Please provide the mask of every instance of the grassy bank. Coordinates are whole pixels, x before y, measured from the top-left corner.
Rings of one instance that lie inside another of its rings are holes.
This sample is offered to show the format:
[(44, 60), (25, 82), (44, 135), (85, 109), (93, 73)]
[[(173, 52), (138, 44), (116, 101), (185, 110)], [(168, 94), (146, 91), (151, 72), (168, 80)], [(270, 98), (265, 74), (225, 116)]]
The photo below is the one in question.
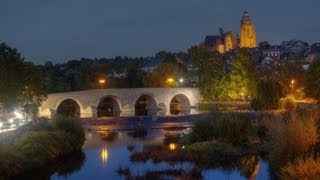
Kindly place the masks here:
[(28, 132), (22, 135), (15, 142), (11, 144), (2, 144), (0, 147), (0, 179), (11, 177), (15, 176), (27, 171), (37, 168), (39, 168), (55, 160), (60, 157), (64, 156), (73, 152), (79, 151), (84, 143), (85, 137), (84, 131), (81, 124), (79, 120), (60, 117), (56, 117), (58, 118), (53, 119), (50, 125), (46, 128), (39, 131), (34, 131)]

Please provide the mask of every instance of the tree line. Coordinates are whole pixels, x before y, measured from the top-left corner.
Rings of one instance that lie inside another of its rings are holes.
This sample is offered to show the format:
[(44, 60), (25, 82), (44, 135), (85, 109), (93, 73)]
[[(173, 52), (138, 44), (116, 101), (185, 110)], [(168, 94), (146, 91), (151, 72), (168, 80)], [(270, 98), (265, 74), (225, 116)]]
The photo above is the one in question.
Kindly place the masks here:
[[(204, 102), (221, 101), (251, 100), (255, 104), (264, 108), (275, 108), (279, 99), (289, 94), (299, 97), (309, 97), (320, 101), (320, 61), (316, 60), (311, 64), (308, 70), (303, 69), (301, 62), (297, 61), (292, 62), (286, 61), (281, 61), (273, 67), (257, 65), (250, 53), (249, 49), (239, 49), (234, 52), (234, 57), (231, 61), (223, 55), (202, 46), (193, 46), (185, 53), (177, 53), (175, 54), (163, 51), (156, 54), (155, 58), (162, 58), (163, 62), (151, 72), (142, 71), (141, 69), (148, 60), (148, 58), (132, 58), (124, 57), (92, 59), (84, 58), (78, 60), (74, 60), (61, 64), (54, 64), (50, 62), (37, 66), (30, 62), (25, 61), (16, 49), (12, 48), (4, 43), (0, 45), (0, 109), (5, 109), (10, 110), (17, 106), (26, 107), (31, 111), (35, 111), (40, 104), (46, 97), (47, 93), (51, 93), (97, 89), (102, 87), (99, 84), (98, 80), (103, 78), (107, 79), (104, 88), (125, 88), (148, 87), (163, 87), (192, 86), (196, 85), (200, 89)], [(122, 73), (122, 76), (111, 76), (107, 77), (107, 74), (112, 72)], [(190, 60), (192, 65), (192, 70), (188, 69), (186, 60)], [(190, 79), (197, 79), (197, 84), (191, 83)], [(181, 77), (185, 78), (185, 82), (178, 80)]]

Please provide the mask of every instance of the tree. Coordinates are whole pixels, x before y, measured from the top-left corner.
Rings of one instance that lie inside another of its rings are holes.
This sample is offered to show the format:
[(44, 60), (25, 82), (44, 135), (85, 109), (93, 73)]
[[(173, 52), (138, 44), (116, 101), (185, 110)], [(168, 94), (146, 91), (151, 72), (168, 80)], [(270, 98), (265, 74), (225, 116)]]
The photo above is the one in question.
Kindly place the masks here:
[(211, 52), (208, 48), (201, 46), (194, 46), (187, 51), (194, 65), (198, 68), (199, 74), (199, 81), (200, 91), (204, 99), (208, 101), (216, 100), (225, 98), (226, 80), (227, 76), (225, 69), (226, 63), (222, 58), (221, 54), (216, 52)]
[(23, 70), (24, 78), (24, 84), (21, 98), (20, 100), (23, 105), (23, 106), (28, 114), (36, 114), (38, 108), (45, 99), (47, 96), (47, 90), (46, 81), (43, 74), (37, 66), (30, 62), (24, 62), (24, 72)]
[(256, 85), (255, 62), (250, 53), (247, 49), (241, 48), (243, 49), (239, 49), (233, 62), (232, 63), (231, 72), (229, 76), (230, 80), (227, 91), (229, 98), (233, 99), (234, 100), (242, 98), (248, 98), (252, 97), (255, 93)]
[(26, 107), (30, 110), (32, 106), (34, 111), (38, 105), (39, 106), (46, 96), (46, 88), (45, 81), (44, 77), (39, 69), (33, 64), (29, 62), (24, 62), (24, 60), (16, 50), (8, 46), (3, 42), (0, 46), (0, 104), (4, 110), (11, 111), (18, 107)]
[(252, 102), (252, 106), (255, 110), (260, 109), (277, 109), (279, 106), (279, 102), (283, 95), (282, 87), (276, 80), (268, 78), (269, 79), (262, 79), (258, 81), (257, 86), (257, 91), (255, 97)]
[(306, 74), (304, 83), (305, 87), (305, 93), (307, 97), (313, 98), (319, 101), (320, 101), (320, 60), (314, 60), (310, 66), (309, 67)]
[(168, 63), (161, 63), (156, 69), (150, 73), (147, 74), (144, 78), (144, 85), (147, 87), (173, 87), (177, 86), (178, 82), (177, 81), (178, 78), (184, 75), (185, 71), (185, 69), (182, 65), (178, 64)]
[(264, 50), (270, 49), (270, 45), (268, 41), (261, 41), (258, 45), (259, 49)]
[(296, 94), (297, 90), (302, 89), (303, 85), (303, 80), (305, 75), (305, 71), (302, 66), (302, 63), (299, 61), (283, 61), (278, 64), (275, 68), (274, 73), (276, 80), (280, 83), (283, 88), (285, 94)]

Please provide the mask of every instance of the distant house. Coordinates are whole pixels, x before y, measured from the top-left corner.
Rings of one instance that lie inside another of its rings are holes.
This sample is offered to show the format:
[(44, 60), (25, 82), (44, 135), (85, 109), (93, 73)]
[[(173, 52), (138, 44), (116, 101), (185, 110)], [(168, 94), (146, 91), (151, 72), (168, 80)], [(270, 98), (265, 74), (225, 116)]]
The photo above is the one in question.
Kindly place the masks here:
[(146, 62), (142, 67), (141, 70), (147, 72), (151, 72), (161, 64), (164, 60), (164, 58), (160, 58), (154, 57), (153, 58), (149, 58)]
[(309, 68), (310, 64), (310, 62), (305, 61), (304, 63), (303, 61), (302, 67), (306, 70)]
[(305, 60), (311, 63), (312, 62), (317, 59), (320, 59), (320, 43), (315, 43), (311, 45), (306, 57)]
[(304, 42), (300, 40), (292, 39), (294, 40), (286, 41), (282, 41), (281, 46), (285, 49), (283, 50), (287, 53), (293, 53), (297, 54), (298, 53), (302, 53), (308, 49), (309, 47), (308, 43), (306, 42)]
[(320, 52), (320, 43), (315, 43), (311, 45), (310, 48), (310, 49), (312, 53), (316, 52)]
[(271, 49), (263, 50), (262, 54), (263, 52), (263, 56), (264, 58), (268, 57), (273, 59), (274, 60), (280, 60), (281, 58), (282, 53), (283, 53), (281, 49), (277, 48), (269, 48)]
[(125, 77), (127, 73), (124, 71), (119, 71), (113, 70), (112, 72), (107, 74), (108, 77), (113, 77), (120, 78)]
[(224, 46), (222, 37), (218, 36), (213, 36), (209, 35), (211, 36), (206, 36), (205, 38), (204, 45), (209, 48), (210, 48), (211, 51), (217, 51), (221, 53), (224, 53)]

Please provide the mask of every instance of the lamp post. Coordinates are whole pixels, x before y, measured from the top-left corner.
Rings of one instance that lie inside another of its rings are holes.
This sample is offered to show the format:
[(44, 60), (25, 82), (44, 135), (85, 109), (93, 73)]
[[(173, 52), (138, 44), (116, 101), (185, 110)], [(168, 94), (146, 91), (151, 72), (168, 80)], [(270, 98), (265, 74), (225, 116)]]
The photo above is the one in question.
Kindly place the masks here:
[(182, 86), (184, 82), (184, 79), (182, 78), (179, 79), (180, 86)]
[(104, 83), (105, 85), (106, 81), (105, 79), (99, 79), (99, 83), (102, 90), (104, 87)]
[(294, 88), (295, 80), (293, 79), (292, 78), (291, 83), (292, 93), (294, 93)]
[(174, 79), (172, 78), (168, 78), (166, 81), (166, 83), (170, 86), (172, 86), (174, 82)]

